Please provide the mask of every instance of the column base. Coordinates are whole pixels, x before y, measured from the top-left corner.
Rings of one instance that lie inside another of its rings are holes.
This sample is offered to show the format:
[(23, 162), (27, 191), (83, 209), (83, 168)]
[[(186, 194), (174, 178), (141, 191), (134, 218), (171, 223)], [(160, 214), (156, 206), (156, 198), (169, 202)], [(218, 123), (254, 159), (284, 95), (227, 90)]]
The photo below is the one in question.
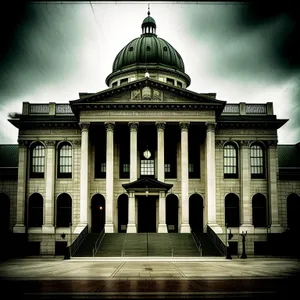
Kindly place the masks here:
[(45, 224), (47, 225), (43, 225), (42, 228), (42, 233), (45, 234), (53, 234), (55, 233), (55, 229), (53, 225), (51, 224)]
[(105, 233), (114, 233), (114, 225), (112, 224), (105, 224)]
[(208, 225), (216, 234), (223, 233), (223, 231), (221, 227), (219, 225), (215, 223), (209, 223)]
[(136, 224), (128, 224), (127, 227), (127, 231), (125, 232), (130, 233), (137, 233), (137, 231)]
[(254, 234), (254, 226), (250, 224), (242, 224), (239, 228), (239, 233), (241, 234), (243, 232), (245, 233), (247, 230), (247, 234)]
[(78, 224), (74, 230), (73, 233), (78, 234), (80, 234), (86, 226), (88, 224), (81, 223), (83, 224)]
[(24, 233), (26, 232), (26, 228), (24, 224), (16, 224), (13, 228), (13, 233)]
[(158, 227), (158, 233), (168, 233), (167, 226), (166, 224), (159, 224)]
[(284, 231), (283, 227), (279, 224), (271, 224), (271, 226), (269, 230), (269, 233), (282, 233)]
[(190, 225), (187, 223), (182, 223), (180, 227), (180, 233), (191, 233)]

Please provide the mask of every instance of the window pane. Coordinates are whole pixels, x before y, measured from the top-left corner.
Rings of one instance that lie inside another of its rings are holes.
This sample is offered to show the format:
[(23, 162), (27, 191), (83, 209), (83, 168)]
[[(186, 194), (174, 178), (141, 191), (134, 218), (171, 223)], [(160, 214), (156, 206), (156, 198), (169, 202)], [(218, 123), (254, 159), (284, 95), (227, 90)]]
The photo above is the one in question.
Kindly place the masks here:
[(61, 177), (65, 178), (66, 177), (71, 177), (72, 169), (72, 149), (71, 145), (67, 144), (66, 144), (62, 146), (59, 151), (59, 169), (58, 176)]

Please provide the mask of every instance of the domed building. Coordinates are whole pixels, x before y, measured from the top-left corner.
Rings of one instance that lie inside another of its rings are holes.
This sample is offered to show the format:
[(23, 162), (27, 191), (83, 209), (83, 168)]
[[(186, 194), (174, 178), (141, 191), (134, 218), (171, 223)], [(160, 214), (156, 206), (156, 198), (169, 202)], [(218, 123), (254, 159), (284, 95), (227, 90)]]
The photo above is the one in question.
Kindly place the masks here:
[(239, 256), (276, 254), (285, 255), (289, 246), (289, 231), (298, 232), (297, 210), (300, 206), (300, 145), (277, 145), (277, 130), (288, 121), (276, 118), (271, 101), (264, 104), (232, 103), (216, 99), (216, 93), (197, 93), (187, 89), (192, 81), (185, 71), (184, 60), (172, 45), (157, 35), (157, 26), (149, 11), (141, 26), (141, 35), (131, 41), (117, 54), (112, 66), (112, 71), (106, 78), (107, 89), (94, 93), (79, 93), (79, 98), (64, 104), (57, 103), (39, 104), (24, 102), (22, 113), (8, 119), (19, 130), (18, 145), (1, 145), (0, 150), (3, 161), (1, 167), (1, 226), (11, 239), (12, 248), (20, 255), (22, 242), (27, 255), (105, 256), (142, 256), (146, 255), (185, 256)]

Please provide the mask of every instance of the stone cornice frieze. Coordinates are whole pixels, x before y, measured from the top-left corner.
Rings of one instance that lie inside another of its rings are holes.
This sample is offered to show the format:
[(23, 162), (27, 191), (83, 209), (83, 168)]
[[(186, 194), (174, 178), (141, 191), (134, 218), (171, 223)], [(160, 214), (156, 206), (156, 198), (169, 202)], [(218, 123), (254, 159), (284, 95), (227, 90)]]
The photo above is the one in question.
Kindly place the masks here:
[(74, 148), (77, 148), (81, 146), (81, 140), (77, 139), (78, 140), (72, 140), (71, 142)]

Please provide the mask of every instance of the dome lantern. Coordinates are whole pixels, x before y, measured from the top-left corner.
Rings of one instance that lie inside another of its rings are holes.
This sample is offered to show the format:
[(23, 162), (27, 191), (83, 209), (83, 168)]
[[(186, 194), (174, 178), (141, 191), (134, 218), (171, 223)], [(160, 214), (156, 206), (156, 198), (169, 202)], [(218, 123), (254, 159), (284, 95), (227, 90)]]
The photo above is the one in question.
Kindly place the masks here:
[(155, 35), (156, 37), (156, 23), (154, 19), (150, 16), (150, 9), (148, 5), (148, 15), (143, 21), (142, 26), (141, 24), (142, 30), (142, 36), (145, 35)]

